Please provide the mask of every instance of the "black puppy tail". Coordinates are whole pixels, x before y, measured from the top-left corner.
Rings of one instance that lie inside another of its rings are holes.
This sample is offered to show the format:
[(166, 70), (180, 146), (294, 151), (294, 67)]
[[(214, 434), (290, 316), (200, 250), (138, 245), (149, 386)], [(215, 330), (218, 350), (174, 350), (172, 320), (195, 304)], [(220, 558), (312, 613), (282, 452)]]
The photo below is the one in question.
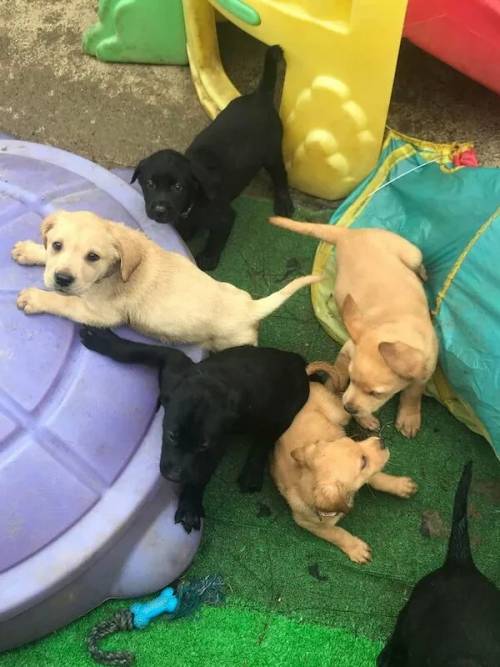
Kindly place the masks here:
[(454, 503), (452, 525), (445, 566), (454, 565), (458, 565), (462, 566), (466, 565), (473, 566), (474, 562), (472, 556), (469, 537), (467, 509), (468, 495), (472, 474), (472, 461), (469, 461), (464, 467), (460, 480), (457, 487)]
[(279, 45), (275, 45), (268, 48), (265, 55), (265, 59), (263, 73), (257, 89), (260, 92), (274, 94), (277, 78), (278, 65), (283, 58), (283, 50)]

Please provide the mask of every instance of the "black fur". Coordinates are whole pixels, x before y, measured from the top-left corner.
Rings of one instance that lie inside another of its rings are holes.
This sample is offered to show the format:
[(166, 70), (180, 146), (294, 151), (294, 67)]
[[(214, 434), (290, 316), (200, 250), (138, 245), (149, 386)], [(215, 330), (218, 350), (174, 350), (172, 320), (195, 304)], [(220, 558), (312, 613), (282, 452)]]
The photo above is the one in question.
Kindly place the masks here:
[(144, 195), (147, 215), (158, 222), (172, 224), (186, 242), (200, 230), (209, 230), (205, 248), (196, 258), (199, 267), (206, 270), (215, 269), (231, 230), (236, 215), (230, 204), (250, 182), (263, 166), (270, 174), (274, 189), (274, 212), (280, 215), (291, 216), (293, 211), (282, 154), (282, 125), (273, 101), (278, 64), (282, 57), (282, 47), (274, 46), (267, 49), (262, 79), (255, 92), (236, 98), (219, 114), (213, 122), (196, 137), (184, 155), (174, 150), (161, 150), (142, 160), (134, 171), (132, 182), (138, 179)]
[(377, 667), (500, 667), (500, 592), (476, 567), (471, 553), (468, 529), (467, 500), (471, 477), (472, 465), (470, 461), (464, 468), (455, 496), (452, 527), (446, 559), (442, 567), (423, 578), (415, 587), (408, 602), (399, 615), (395, 629), (386, 646), (378, 657)]
[(200, 518), (204, 516), (202, 500), (205, 488), (231, 441), (230, 436), (238, 432), (252, 436), (252, 446), (238, 480), (240, 488), (244, 493), (260, 490), (269, 451), (282, 433), (289, 427), (295, 416), (307, 400), (309, 393), (309, 379), (306, 373), (306, 361), (297, 354), (274, 349), (245, 346), (230, 348), (212, 355), (197, 364), (181, 351), (166, 347), (132, 342), (121, 338), (107, 330), (86, 327), (81, 329), (81, 339), (85, 346), (120, 362), (146, 364), (160, 369), (160, 404), (165, 407), (160, 469), (165, 478), (180, 483), (182, 487), (175, 520), (182, 523), (187, 532), (200, 528)]

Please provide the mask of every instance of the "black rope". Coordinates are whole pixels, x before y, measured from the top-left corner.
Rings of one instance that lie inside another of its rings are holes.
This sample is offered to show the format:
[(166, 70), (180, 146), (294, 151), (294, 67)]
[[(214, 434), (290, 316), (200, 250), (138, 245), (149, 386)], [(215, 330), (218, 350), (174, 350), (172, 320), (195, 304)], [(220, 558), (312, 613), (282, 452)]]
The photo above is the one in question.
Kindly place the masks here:
[(111, 618), (100, 623), (92, 629), (87, 639), (87, 644), (90, 655), (97, 662), (106, 665), (127, 666), (132, 665), (135, 660), (134, 654), (124, 651), (105, 651), (100, 649), (98, 645), (101, 640), (114, 633), (121, 631), (129, 631), (134, 629), (133, 616), (129, 610), (125, 609), (114, 614)]

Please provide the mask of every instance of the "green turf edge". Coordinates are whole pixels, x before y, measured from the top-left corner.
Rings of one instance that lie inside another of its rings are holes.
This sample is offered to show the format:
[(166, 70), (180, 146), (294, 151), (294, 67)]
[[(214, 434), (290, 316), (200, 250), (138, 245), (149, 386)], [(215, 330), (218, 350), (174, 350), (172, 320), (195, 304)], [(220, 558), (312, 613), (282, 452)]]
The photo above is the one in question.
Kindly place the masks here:
[[(233, 597), (230, 605), (204, 608), (194, 617), (170, 623), (159, 618), (145, 630), (122, 633), (106, 640), (103, 647), (107, 650), (125, 650), (136, 654), (136, 666), (202, 667), (213, 665), (220, 667), (275, 667), (293, 665), (316, 667), (327, 665), (338, 667), (367, 667), (374, 664), (382, 644), (360, 636), (355, 636), (345, 630), (292, 620), (282, 615), (243, 608)], [(67, 667), (84, 667), (97, 664), (88, 656), (83, 637), (70, 632), (75, 627), (82, 631), (82, 623), (74, 623), (63, 633), (56, 633), (26, 649), (14, 650), (0, 656), (0, 666), (5, 667)], [(92, 613), (94, 623), (109, 616), (111, 604), (107, 606), (107, 615)], [(111, 605), (122, 609), (123, 605)]]

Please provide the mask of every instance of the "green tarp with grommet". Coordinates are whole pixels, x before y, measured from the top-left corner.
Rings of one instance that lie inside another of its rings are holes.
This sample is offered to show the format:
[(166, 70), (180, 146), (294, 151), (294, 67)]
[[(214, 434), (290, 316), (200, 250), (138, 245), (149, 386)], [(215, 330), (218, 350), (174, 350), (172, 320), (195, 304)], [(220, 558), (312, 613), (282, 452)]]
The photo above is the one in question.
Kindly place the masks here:
[[(453, 415), (490, 442), (500, 458), (500, 169), (460, 165), (474, 160), (471, 144), (434, 144), (389, 131), (377, 166), (335, 212), (330, 224), (357, 227), (380, 227), (398, 233), (421, 248), (428, 277), (425, 286), (440, 345), (440, 365), (427, 388), (429, 393), (446, 405)], [(314, 263), (314, 272), (326, 273), (327, 279), (312, 288), (313, 307), (318, 318), (328, 333), (341, 344), (348, 338), (331, 294), (335, 275), (335, 249), (325, 243), (319, 244)]]

